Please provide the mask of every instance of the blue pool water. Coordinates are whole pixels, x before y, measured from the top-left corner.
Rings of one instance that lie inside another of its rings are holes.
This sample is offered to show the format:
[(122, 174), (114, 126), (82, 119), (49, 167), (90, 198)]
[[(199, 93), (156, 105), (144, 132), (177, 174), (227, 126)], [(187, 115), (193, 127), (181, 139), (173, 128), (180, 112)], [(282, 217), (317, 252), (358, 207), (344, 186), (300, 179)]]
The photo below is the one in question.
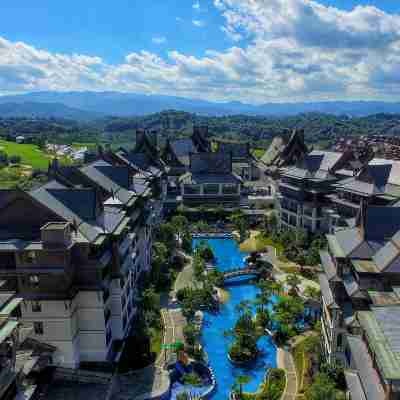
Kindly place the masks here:
[(250, 253), (241, 252), (237, 243), (234, 239), (218, 238), (211, 238), (207, 239), (201, 238), (197, 238), (193, 240), (193, 247), (196, 248), (202, 241), (208, 243), (212, 249), (215, 257), (217, 266), (220, 271), (225, 271), (241, 267), (245, 265), (245, 259)]
[[(210, 365), (214, 371), (217, 383), (217, 389), (213, 396), (213, 400), (226, 400), (234, 383), (237, 376), (242, 375), (247, 375), (252, 377), (251, 382), (243, 387), (245, 391), (255, 391), (263, 380), (267, 369), (276, 367), (276, 347), (273, 343), (270, 337), (263, 337), (258, 341), (259, 348), (263, 351), (263, 355), (259, 357), (255, 364), (248, 368), (241, 368), (233, 366), (229, 361), (227, 357), (227, 351), (232, 340), (224, 335), (225, 330), (232, 329), (237, 319), (235, 308), (242, 300), (254, 300), (259, 290), (253, 285), (244, 283), (244, 284), (233, 286), (228, 289), (230, 299), (227, 303), (222, 305), (218, 314), (206, 314), (204, 319), (203, 334), (202, 340), (204, 348), (208, 355)], [(217, 268), (221, 270), (225, 270), (241, 266), (246, 253), (241, 253), (235, 241), (231, 239), (210, 239), (206, 241), (212, 248), (216, 257)], [(193, 242), (194, 247), (198, 244), (199, 240)]]

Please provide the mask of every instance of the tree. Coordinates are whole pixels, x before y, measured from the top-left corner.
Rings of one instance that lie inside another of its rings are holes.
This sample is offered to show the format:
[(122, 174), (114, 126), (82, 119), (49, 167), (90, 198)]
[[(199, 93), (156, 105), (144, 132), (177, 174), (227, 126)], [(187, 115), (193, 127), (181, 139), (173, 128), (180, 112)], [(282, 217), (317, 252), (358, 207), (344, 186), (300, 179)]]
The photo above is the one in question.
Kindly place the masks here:
[(173, 254), (176, 248), (176, 232), (174, 226), (170, 223), (164, 223), (159, 226), (158, 231), (156, 236), (157, 236), (158, 241), (164, 243), (168, 250), (170, 256), (171, 255)]
[(154, 286), (150, 286), (150, 287), (144, 290), (142, 299), (143, 309), (146, 311), (150, 311), (159, 310), (160, 306), (160, 298), (159, 294), (155, 291)]
[(9, 157), (9, 162), (12, 164), (20, 164), (21, 162), (21, 157), (18, 155), (13, 155)]
[(289, 294), (296, 295), (297, 295), (298, 288), (299, 284), (300, 286), (301, 280), (296, 274), (291, 274), (287, 275), (285, 282), (289, 287)]
[(6, 152), (2, 151), (0, 151), (0, 164), (3, 165), (7, 165), (8, 163), (8, 156)]
[(262, 312), (264, 311), (264, 307), (270, 302), (271, 295), (272, 295), (270, 288), (270, 286), (267, 281), (262, 280), (257, 285), (261, 292), (256, 295), (256, 297), (255, 304), (260, 307), (260, 308)]
[(329, 377), (329, 376), (323, 373), (319, 373), (312, 384), (306, 392), (306, 398), (310, 400), (335, 400), (336, 394), (336, 389), (335, 384)]
[(242, 397), (243, 393), (243, 386), (251, 382), (252, 378), (250, 376), (246, 375), (239, 375), (236, 379), (235, 383), (239, 388), (239, 396)]
[(234, 212), (229, 218), (229, 220), (235, 225), (235, 229), (239, 232), (240, 241), (242, 242), (246, 240), (248, 232), (249, 226), (248, 221), (244, 213), (241, 210)]
[(181, 215), (177, 215), (172, 218), (170, 224), (174, 227), (175, 231), (178, 235), (179, 239), (182, 239), (182, 236), (188, 232), (189, 228), (189, 223), (186, 217)]
[(318, 300), (320, 297), (320, 290), (312, 286), (307, 286), (304, 291), (304, 295), (309, 298), (316, 300)]

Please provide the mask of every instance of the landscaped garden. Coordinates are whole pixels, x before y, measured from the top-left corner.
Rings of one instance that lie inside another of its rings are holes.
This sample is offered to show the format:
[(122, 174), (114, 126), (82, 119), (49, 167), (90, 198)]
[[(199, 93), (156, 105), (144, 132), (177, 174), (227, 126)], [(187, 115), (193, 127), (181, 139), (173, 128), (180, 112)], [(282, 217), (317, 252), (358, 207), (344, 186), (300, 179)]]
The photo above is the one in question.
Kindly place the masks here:
[[(256, 268), (264, 268), (256, 252), (244, 252), (242, 245), (251, 239), (262, 248), (280, 243), (284, 254), (287, 248), (267, 229), (259, 227), (255, 235), (243, 221), (241, 213), (235, 213), (230, 221), (237, 236), (209, 236), (199, 232), (207, 232), (209, 225), (205, 222), (198, 222), (196, 226), (190, 225), (186, 217), (179, 215), (159, 227), (153, 249), (153, 270), (143, 284), (142, 319), (143, 329), (132, 343), (136, 360), (139, 352), (145, 353), (145, 365), (154, 361), (163, 347), (160, 305), (162, 297), (173, 288), (176, 277), (184, 274), (182, 257), (186, 254), (186, 268), (193, 283), (181, 284), (175, 295), (186, 322), (182, 329), (182, 342), (175, 348), (177, 364), (171, 371), (173, 382), (172, 399), (182, 399), (190, 393), (196, 395), (212, 389), (208, 375), (194, 367), (209, 365), (213, 370), (217, 384), (211, 397), (216, 400), (226, 400), (230, 395), (237, 399), (253, 400), (279, 400), (286, 387), (286, 376), (284, 370), (277, 369), (277, 346), (287, 346), (307, 329), (315, 326), (315, 320), (310, 324), (304, 297), (300, 297), (298, 287), (301, 281), (297, 274), (288, 274), (284, 282), (276, 281), (270, 277), (270, 273), (262, 274), (257, 279), (246, 276), (235, 278), (227, 284), (223, 272), (252, 265)], [(295, 348), (293, 352), (299, 376), (299, 398), (319, 400), (318, 393), (322, 390), (332, 390), (336, 397), (340, 400), (340, 386), (326, 371), (320, 372), (318, 362), (308, 354), (318, 341), (318, 336), (313, 335), (311, 339), (305, 339), (303, 347)], [(317, 289), (307, 289), (303, 296), (317, 300), (319, 295)], [(221, 301), (221, 293), (226, 293), (225, 302)], [(195, 228), (197, 234), (193, 240), (191, 233)]]

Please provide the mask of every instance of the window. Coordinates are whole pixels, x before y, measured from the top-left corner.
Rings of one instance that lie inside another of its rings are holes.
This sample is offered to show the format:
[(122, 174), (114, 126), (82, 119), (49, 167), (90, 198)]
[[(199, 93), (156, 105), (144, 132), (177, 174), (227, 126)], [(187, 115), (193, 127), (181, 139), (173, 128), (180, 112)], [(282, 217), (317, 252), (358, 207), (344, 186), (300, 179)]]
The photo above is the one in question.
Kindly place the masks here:
[(43, 335), (43, 322), (34, 322), (33, 325), (34, 329), (34, 333), (37, 335)]
[(42, 308), (40, 302), (36, 301), (32, 302), (32, 312), (41, 312), (42, 310)]
[(32, 251), (28, 251), (23, 254), (23, 261), (26, 263), (31, 264), (36, 263), (36, 252)]
[(29, 282), (32, 288), (33, 287), (38, 287), (39, 285), (39, 277), (36, 275), (31, 275), (29, 278)]

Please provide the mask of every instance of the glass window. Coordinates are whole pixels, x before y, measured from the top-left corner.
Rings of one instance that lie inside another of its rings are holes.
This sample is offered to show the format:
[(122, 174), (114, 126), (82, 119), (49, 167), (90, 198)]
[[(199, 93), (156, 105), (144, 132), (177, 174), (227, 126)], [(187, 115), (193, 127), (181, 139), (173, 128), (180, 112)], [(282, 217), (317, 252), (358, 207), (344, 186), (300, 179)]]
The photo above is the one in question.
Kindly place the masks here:
[(204, 194), (208, 195), (217, 194), (219, 193), (219, 185), (217, 184), (208, 184), (204, 185)]
[(41, 312), (42, 310), (42, 308), (40, 302), (36, 301), (32, 302), (32, 312)]
[(44, 330), (43, 327), (43, 322), (34, 322), (33, 325), (34, 329), (34, 333), (37, 335), (43, 335)]

